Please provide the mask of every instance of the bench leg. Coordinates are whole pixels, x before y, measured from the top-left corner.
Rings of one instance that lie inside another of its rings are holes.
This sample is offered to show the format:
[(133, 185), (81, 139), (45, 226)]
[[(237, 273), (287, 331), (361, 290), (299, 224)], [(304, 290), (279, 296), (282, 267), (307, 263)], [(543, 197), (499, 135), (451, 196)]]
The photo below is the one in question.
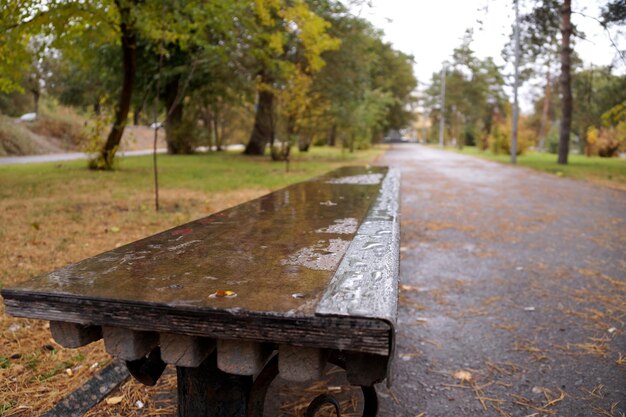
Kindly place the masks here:
[(177, 367), (178, 397), (178, 417), (245, 417), (247, 400), (252, 386), (252, 376), (243, 376), (224, 373), (217, 368), (217, 356), (214, 351), (200, 366), (195, 368)]

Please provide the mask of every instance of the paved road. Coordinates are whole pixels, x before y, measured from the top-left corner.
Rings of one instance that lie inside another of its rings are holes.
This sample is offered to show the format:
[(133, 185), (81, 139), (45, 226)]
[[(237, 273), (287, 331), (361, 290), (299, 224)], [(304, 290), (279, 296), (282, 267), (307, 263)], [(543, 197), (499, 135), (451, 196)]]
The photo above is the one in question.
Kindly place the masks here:
[(544, 174), (415, 145), (396, 145), (379, 162), (402, 169), (402, 230), (401, 293), (393, 388), (380, 388), (383, 416), (504, 416), (625, 416), (626, 400), (626, 193)]
[[(10, 157), (0, 157), (0, 165), (27, 164), (33, 163), (52, 162), (87, 159), (89, 158), (89, 154), (78, 152), (71, 153), (59, 153), (39, 155), (14, 156)], [(132, 156), (153, 154), (151, 149), (147, 150), (123, 151), (119, 152), (120, 156)], [(156, 150), (159, 153), (164, 153), (168, 150), (164, 148), (160, 148)]]
[[(14, 156), (12, 157), (0, 157), (0, 165), (27, 164), (31, 163), (54, 162), (87, 159), (89, 158), (89, 154), (78, 152), (72, 153), (59, 153), (40, 155)], [(152, 149), (141, 150), (121, 151), (117, 154), (122, 157), (129, 156), (135, 156), (152, 154)], [(238, 150), (243, 150), (243, 145), (228, 145), (224, 149), (237, 151)], [(204, 152), (208, 151), (208, 147), (198, 147), (197, 152)], [(157, 153), (162, 154), (167, 152), (167, 148), (158, 148)]]

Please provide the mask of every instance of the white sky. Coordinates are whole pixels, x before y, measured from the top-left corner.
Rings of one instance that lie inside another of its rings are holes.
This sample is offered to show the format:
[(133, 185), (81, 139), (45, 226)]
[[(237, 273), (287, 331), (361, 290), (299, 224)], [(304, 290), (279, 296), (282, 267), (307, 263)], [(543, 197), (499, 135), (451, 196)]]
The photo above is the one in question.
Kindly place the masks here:
[[(504, 64), (500, 53), (508, 39), (514, 19), (513, 0), (371, 0), (372, 7), (362, 6), (353, 12), (371, 21), (377, 27), (384, 30), (386, 41), (390, 42), (398, 49), (415, 57), (415, 73), (420, 83), (429, 83), (433, 72), (440, 71), (443, 60), (449, 60), (454, 48), (460, 45), (463, 34), (467, 28), (474, 28), (474, 41), (472, 47), (478, 57), (483, 58), (490, 56), (499, 64)], [(576, 40), (575, 49), (586, 63), (592, 62), (597, 65), (608, 65), (615, 61), (619, 73), (625, 73), (626, 64), (616, 59), (616, 51), (611, 45), (609, 38), (597, 22), (574, 13), (571, 20), (587, 35), (588, 41)], [(573, 10), (595, 17), (600, 15), (600, 6), (607, 2), (598, 0), (573, 0)], [(528, 111), (533, 93), (538, 87), (531, 82), (522, 87), (520, 98), (523, 110)], [(533, 0), (520, 0), (520, 15), (524, 12), (524, 4), (534, 4)], [(623, 36), (620, 46), (623, 50)], [(483, 21), (482, 29), (478, 21)], [(615, 28), (612, 33), (615, 40)]]

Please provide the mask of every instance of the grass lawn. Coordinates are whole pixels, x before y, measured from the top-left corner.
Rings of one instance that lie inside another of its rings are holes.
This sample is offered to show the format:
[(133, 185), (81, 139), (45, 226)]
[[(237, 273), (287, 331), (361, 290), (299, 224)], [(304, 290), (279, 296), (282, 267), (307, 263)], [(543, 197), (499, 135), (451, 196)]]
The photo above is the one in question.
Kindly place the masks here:
[[(351, 154), (328, 148), (312, 148), (310, 153), (295, 154), (288, 174), (284, 164), (271, 162), (268, 157), (248, 157), (235, 153), (217, 153), (182, 156), (158, 155), (162, 211), (154, 212), (152, 165), (151, 156), (126, 158), (120, 161), (118, 170), (111, 172), (87, 171), (85, 161), (75, 161), (22, 165), (0, 166), (0, 287), (8, 286), (121, 245), (257, 197), (275, 189), (316, 176), (343, 165), (370, 163), (385, 151), (383, 147)], [(0, 416), (23, 415), (39, 415), (54, 403), (75, 389), (110, 360), (100, 342), (78, 349), (63, 349), (52, 340), (46, 322), (11, 318), (4, 314), (4, 305), (0, 302)], [(128, 416), (143, 388), (138, 387), (110, 412)]]
[[(616, 188), (626, 189), (626, 159), (622, 158), (604, 158), (570, 154), (568, 160), (568, 165), (560, 165), (556, 163), (557, 155), (548, 153), (532, 152), (517, 157), (518, 165), (565, 177), (589, 181)], [(509, 163), (510, 159), (510, 155), (496, 155), (488, 151), (482, 151), (474, 147), (465, 147), (461, 150), (454, 148), (448, 148), (446, 149), (503, 163)]]

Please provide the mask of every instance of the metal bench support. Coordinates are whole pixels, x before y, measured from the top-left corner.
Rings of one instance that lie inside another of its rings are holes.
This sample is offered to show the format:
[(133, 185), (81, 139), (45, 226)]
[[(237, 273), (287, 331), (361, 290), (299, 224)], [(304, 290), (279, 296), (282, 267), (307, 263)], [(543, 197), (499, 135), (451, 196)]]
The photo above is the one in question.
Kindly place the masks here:
[(217, 364), (217, 356), (214, 351), (198, 368), (177, 367), (178, 397), (178, 417), (246, 417), (247, 401), (252, 385), (252, 376), (247, 376), (228, 374), (218, 369)]

